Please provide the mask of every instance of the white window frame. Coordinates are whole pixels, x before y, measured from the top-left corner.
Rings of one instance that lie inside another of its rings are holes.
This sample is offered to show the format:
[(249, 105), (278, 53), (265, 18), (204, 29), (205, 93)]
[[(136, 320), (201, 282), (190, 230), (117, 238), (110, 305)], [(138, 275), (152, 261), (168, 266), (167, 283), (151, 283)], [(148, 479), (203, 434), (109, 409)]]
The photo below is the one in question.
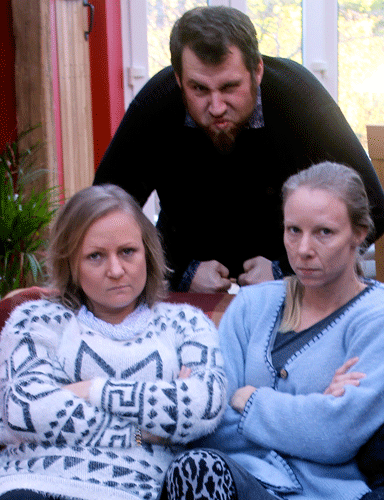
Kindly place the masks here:
[(303, 14), (303, 65), (315, 74), (336, 101), (338, 97), (338, 0), (302, 0)]
[(122, 29), (123, 63), (123, 78), (125, 109), (134, 97), (149, 78), (148, 50), (147, 39), (147, 4), (146, 0), (120, 0), (121, 9)]

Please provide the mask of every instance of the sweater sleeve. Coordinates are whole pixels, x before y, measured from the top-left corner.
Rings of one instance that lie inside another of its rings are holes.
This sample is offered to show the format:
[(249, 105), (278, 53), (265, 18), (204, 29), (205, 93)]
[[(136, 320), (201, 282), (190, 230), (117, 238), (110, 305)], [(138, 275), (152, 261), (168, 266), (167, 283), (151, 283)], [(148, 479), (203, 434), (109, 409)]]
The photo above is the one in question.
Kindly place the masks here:
[(192, 374), (186, 379), (176, 379), (170, 382), (163, 380), (156, 380), (149, 382), (135, 380), (130, 377), (126, 380), (118, 380), (97, 378), (92, 385), (90, 399), (93, 404), (108, 413), (125, 418), (155, 435), (166, 438), (175, 443), (185, 443), (211, 432), (216, 428), (225, 409), (226, 397), (226, 378), (224, 373), (222, 353), (219, 347), (218, 334), (214, 325), (200, 310), (187, 306), (171, 307), (169, 319), (162, 327), (164, 336), (168, 334), (167, 329), (177, 332), (179, 367), (183, 365), (192, 369)]
[[(56, 360), (56, 353), (63, 328), (76, 328), (75, 316), (58, 305), (40, 301), (33, 303), (26, 303), (16, 309), (11, 316), (1, 334), (0, 347), (1, 360), (0, 371), (1, 389), (0, 393), (3, 401), (3, 434), (2, 441), (7, 443), (24, 442), (36, 443), (46, 447), (53, 446), (75, 446), (79, 445), (92, 446), (131, 447), (131, 424), (115, 417), (111, 417), (64, 388), (65, 385), (74, 381), (68, 379), (63, 367), (59, 366)], [(113, 440), (119, 434), (123, 437), (119, 440)]]
[[(242, 415), (238, 428), (240, 434), (263, 448), (275, 450), (281, 454), (322, 463), (332, 464), (343, 463), (353, 458), (359, 449), (384, 421), (384, 367), (382, 361), (384, 354), (384, 312), (380, 306), (367, 311), (351, 323), (343, 323), (338, 334), (344, 339), (345, 349), (340, 365), (345, 361), (355, 356), (359, 356), (359, 361), (352, 370), (364, 372), (367, 376), (360, 381), (360, 387), (346, 386), (345, 396), (337, 397), (321, 393), (331, 381), (334, 371), (333, 367), (327, 374), (327, 383), (319, 392), (299, 393), (293, 389), (288, 392), (276, 389), (273, 383), (262, 381), (249, 400)], [(239, 309), (232, 309), (232, 314), (237, 318), (235, 322), (227, 318), (225, 330), (220, 332), (227, 336), (225, 344), (229, 347), (223, 351), (226, 362), (230, 351), (236, 356), (236, 368), (232, 367), (228, 371), (230, 393), (243, 385), (241, 371), (246, 369), (239, 353), (249, 350), (247, 335), (248, 325), (247, 320), (239, 321), (241, 317), (246, 318), (247, 314), (240, 303)], [(297, 362), (295, 374), (291, 369), (289, 376), (306, 379), (310, 385), (316, 388), (318, 375), (311, 373), (320, 365), (326, 367), (327, 360), (323, 363), (315, 356), (312, 360), (312, 366), (308, 363), (301, 367)], [(325, 346), (324, 355), (331, 357), (333, 351)], [(231, 333), (236, 327), (238, 332)], [(257, 348), (264, 349), (260, 344)]]

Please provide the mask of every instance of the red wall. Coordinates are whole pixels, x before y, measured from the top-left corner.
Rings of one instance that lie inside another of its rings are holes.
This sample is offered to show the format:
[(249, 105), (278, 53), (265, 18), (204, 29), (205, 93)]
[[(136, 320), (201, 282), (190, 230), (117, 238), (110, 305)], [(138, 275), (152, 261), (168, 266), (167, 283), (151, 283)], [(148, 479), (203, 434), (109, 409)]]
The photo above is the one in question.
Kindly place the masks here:
[(4, 149), (5, 144), (16, 139), (17, 134), (16, 125), (16, 109), (15, 86), (14, 76), (15, 66), (15, 51), (13, 34), (12, 29), (12, 23), (11, 0), (2, 0), (0, 3), (0, 19), (2, 19), (0, 33), (0, 154)]
[(90, 0), (95, 7), (95, 18), (94, 27), (89, 39), (90, 45), (91, 82), (93, 123), (95, 168), (96, 168), (109, 144), (124, 114), (123, 64), (121, 33), (121, 20), (120, 1), (100, 0)]

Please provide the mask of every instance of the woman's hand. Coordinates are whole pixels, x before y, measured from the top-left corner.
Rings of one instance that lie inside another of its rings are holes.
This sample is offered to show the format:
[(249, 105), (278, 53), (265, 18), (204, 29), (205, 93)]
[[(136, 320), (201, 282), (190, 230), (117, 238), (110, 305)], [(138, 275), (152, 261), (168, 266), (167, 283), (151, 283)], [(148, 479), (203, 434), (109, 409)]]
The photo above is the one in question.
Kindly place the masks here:
[(89, 381), (82, 381), (71, 384), (69, 384), (63, 387), (65, 389), (69, 390), (75, 394), (77, 396), (85, 400), (89, 400), (89, 393), (92, 380), (87, 380)]
[[(92, 381), (91, 379), (87, 381), (82, 381), (71, 384), (64, 386), (65, 389), (69, 390), (79, 397), (85, 400), (89, 400), (89, 393)], [(143, 441), (153, 444), (167, 444), (168, 441), (164, 438), (154, 435), (142, 429), (142, 437)], [(185, 367), (183, 364), (178, 375), (178, 379), (185, 379), (190, 376), (192, 371), (191, 368)]]
[[(151, 444), (164, 445), (168, 444), (169, 443), (168, 439), (154, 435), (145, 430), (141, 429), (141, 436), (143, 441)], [(183, 365), (179, 373), (177, 378), (180, 379), (184, 379), (188, 378), (191, 374), (192, 371), (191, 368), (188, 368)]]
[[(341, 367), (337, 369), (331, 382), (323, 394), (329, 394), (337, 397), (342, 396), (345, 392), (345, 386), (350, 385), (359, 386), (360, 380), (366, 376), (363, 372), (347, 372), (351, 367), (356, 364), (359, 358), (355, 357), (344, 363)], [(255, 387), (248, 385), (237, 390), (232, 397), (230, 404), (232, 408), (241, 413), (242, 413), (248, 400), (256, 389)]]
[(359, 358), (358, 357), (354, 357), (344, 363), (341, 367), (337, 369), (331, 382), (323, 394), (328, 394), (332, 395), (336, 397), (342, 396), (345, 392), (345, 386), (348, 385), (359, 386), (360, 380), (366, 376), (364, 373), (358, 372), (347, 372), (353, 365), (355, 365)]
[(142, 441), (148, 443), (157, 445), (161, 445), (165, 446), (165, 445), (169, 444), (169, 440), (166, 438), (160, 437), (150, 433), (147, 431), (142, 429), (141, 432)]
[(243, 413), (246, 404), (250, 397), (256, 390), (256, 388), (252, 386), (248, 385), (247, 386), (237, 389), (232, 398), (230, 403), (231, 407), (240, 413)]
[(187, 367), (183, 365), (184, 366), (182, 366), (177, 378), (180, 379), (184, 379), (188, 378), (191, 374), (192, 372), (191, 368), (187, 368)]

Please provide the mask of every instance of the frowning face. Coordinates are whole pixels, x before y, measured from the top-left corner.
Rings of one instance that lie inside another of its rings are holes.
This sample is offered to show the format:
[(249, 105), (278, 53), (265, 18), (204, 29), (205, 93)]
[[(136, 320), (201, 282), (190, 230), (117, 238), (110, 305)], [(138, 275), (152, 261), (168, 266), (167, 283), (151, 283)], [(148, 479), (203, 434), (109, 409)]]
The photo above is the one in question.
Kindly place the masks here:
[(176, 76), (178, 83), (182, 90), (187, 109), (194, 120), (210, 137), (216, 146), (220, 149), (223, 143), (233, 143), (239, 130), (247, 121), (254, 110), (257, 92), (257, 88), (260, 84), (263, 73), (263, 65), (261, 61), (253, 76), (245, 66), (241, 52), (236, 46), (230, 46), (229, 52), (224, 61), (216, 65), (208, 64), (200, 60), (197, 56), (189, 47), (184, 47), (182, 55), (182, 78)]
[(362, 242), (367, 234), (363, 229), (357, 233), (353, 230), (345, 203), (334, 194), (326, 190), (301, 187), (290, 194), (284, 206), (284, 242), (290, 264), (301, 283), (307, 288), (324, 287), (330, 284), (342, 285), (355, 276), (356, 249)]
[(123, 211), (115, 211), (95, 221), (90, 227), (86, 233), (77, 257), (78, 267), (78, 281), (80, 286), (85, 294), (96, 317), (113, 324), (119, 323), (135, 309), (139, 297), (143, 291), (146, 284), (147, 276), (146, 257), (141, 230), (133, 216)]

